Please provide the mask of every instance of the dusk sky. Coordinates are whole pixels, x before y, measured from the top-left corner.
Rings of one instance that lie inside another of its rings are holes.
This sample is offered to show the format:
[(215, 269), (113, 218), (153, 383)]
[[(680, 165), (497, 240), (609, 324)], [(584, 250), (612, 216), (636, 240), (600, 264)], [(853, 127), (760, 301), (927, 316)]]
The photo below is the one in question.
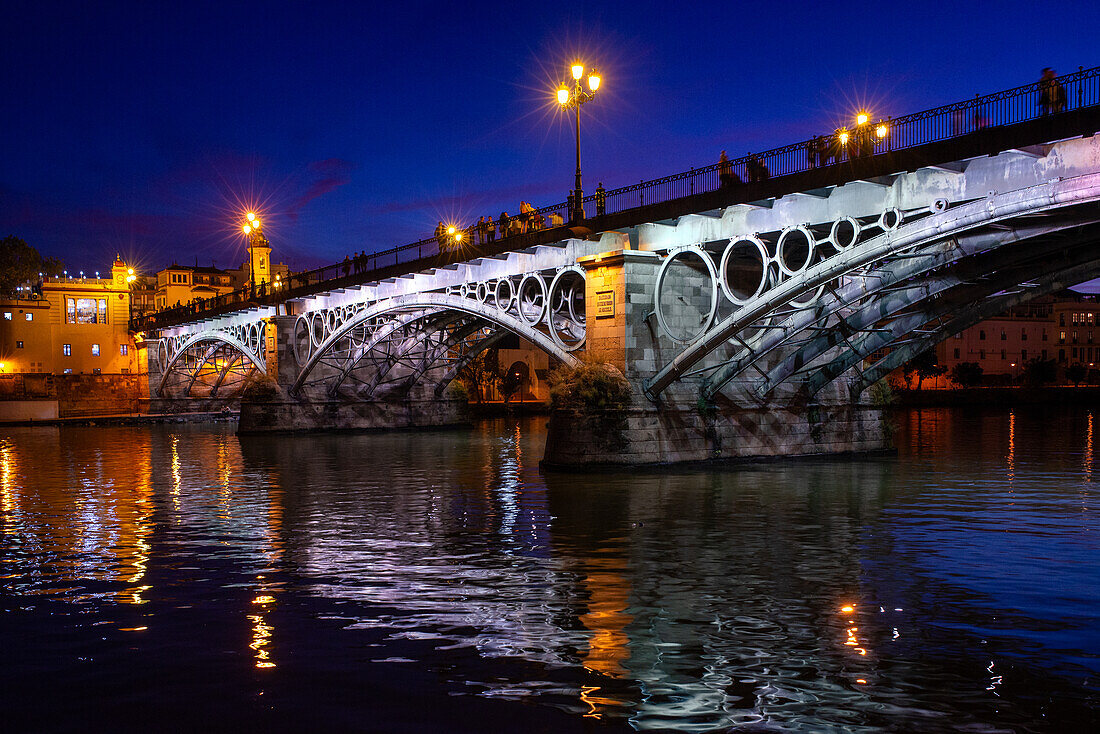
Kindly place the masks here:
[(107, 270), (116, 251), (150, 274), (172, 262), (231, 267), (245, 259), (239, 219), (247, 206), (260, 210), (275, 257), (297, 270), (338, 260), (351, 251), (387, 249), (429, 235), (439, 218), (468, 223), (483, 214), (514, 213), (521, 199), (539, 206), (563, 201), (573, 182), (573, 125), (556, 108), (552, 92), (575, 57), (597, 66), (604, 77), (599, 97), (582, 109), (582, 162), (586, 193), (601, 181), (610, 189), (712, 163), (724, 148), (734, 157), (832, 131), (862, 105), (877, 117), (903, 114), (1034, 81), (1046, 65), (1061, 73), (1099, 64), (1100, 3), (711, 3), (458, 3), (408, 1), (396, 3), (5, 3), (0, 26), (4, 112), (0, 119), (0, 236), (14, 234), (75, 270)]

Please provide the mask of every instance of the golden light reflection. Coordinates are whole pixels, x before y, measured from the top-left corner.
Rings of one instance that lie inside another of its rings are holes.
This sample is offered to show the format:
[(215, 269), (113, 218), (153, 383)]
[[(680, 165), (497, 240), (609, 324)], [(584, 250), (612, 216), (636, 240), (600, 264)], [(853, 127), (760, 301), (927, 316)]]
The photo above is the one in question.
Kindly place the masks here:
[(1085, 481), (1091, 482), (1091, 475), (1093, 468), (1093, 438), (1094, 434), (1093, 421), (1093, 415), (1091, 411), (1087, 415), (1086, 442), (1083, 462), (1083, 466), (1085, 477)]
[(18, 485), (16, 481), (17, 469), (17, 458), (11, 442), (3, 439), (0, 443), (0, 516), (0, 521), (5, 532), (10, 532), (10, 522), (18, 507)]
[(1008, 449), (1006, 456), (1007, 472), (1007, 477), (1010, 482), (1014, 479), (1015, 471), (1015, 416), (1013, 411), (1009, 412), (1009, 420)]
[[(621, 558), (593, 559), (590, 565), (596, 569), (589, 572), (583, 583), (589, 595), (588, 613), (579, 617), (580, 622), (592, 632), (582, 664), (591, 671), (614, 677), (623, 677), (627, 672), (622, 664), (630, 657), (629, 638), (624, 629), (633, 621), (633, 616), (623, 611), (629, 606), (630, 584), (622, 572), (625, 568), (625, 560)], [(603, 704), (621, 703), (602, 700)]]

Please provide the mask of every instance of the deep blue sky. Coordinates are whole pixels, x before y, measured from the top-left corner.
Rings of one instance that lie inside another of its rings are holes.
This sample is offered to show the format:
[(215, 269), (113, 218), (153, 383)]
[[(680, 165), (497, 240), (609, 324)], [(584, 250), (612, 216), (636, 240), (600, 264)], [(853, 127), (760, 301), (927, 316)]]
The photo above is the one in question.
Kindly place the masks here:
[(17, 234), (46, 254), (62, 257), (71, 270), (106, 270), (116, 250), (150, 273), (171, 262), (234, 265), (244, 258), (237, 222), (245, 204), (262, 210), (276, 257), (297, 269), (339, 260), (349, 251), (384, 249), (429, 235), (437, 220), (517, 211), (520, 199), (541, 205), (562, 201), (573, 182), (573, 132), (552, 103), (553, 88), (575, 56), (599, 66), (605, 82), (598, 99), (582, 109), (582, 156), (586, 191), (600, 181), (611, 188), (713, 162), (722, 148), (737, 156), (831, 131), (863, 103), (877, 116), (898, 115), (1035, 80), (1044, 65), (1063, 73), (1099, 64), (1100, 3), (974, 2), (936, 3), (705, 2), (683, 3), (466, 3), (405, 1), (392, 3), (5, 3), (0, 13), (0, 78), (4, 103), (0, 123), (0, 235)]

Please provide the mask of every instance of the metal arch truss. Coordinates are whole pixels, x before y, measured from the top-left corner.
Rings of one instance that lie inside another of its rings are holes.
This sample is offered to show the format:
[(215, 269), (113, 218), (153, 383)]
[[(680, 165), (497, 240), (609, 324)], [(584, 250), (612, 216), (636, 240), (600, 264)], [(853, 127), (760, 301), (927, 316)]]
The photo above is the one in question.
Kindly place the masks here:
[(156, 349), (157, 359), (161, 369), (161, 378), (155, 390), (156, 395), (182, 397), (201, 395), (211, 397), (239, 392), (253, 372), (266, 373), (266, 361), (264, 357), (264, 340), (266, 324), (260, 321), (217, 330), (188, 335), (179, 335), (161, 338)]
[(494, 283), (462, 287), (450, 293), (428, 292), (398, 296), (369, 304), (361, 303), (299, 315), (293, 334), (293, 352), (301, 370), (290, 389), (292, 396), (323, 389), (327, 396), (368, 400), (394, 396), (407, 397), (416, 385), (427, 379), (434, 383), (437, 398), (467, 363), (508, 333), (516, 334), (563, 363), (574, 364), (579, 360), (572, 353), (583, 344), (583, 273), (566, 267), (551, 279), (536, 273)]
[[(1098, 272), (1086, 250), (1099, 239), (1092, 226), (1099, 222), (1100, 173), (1046, 183), (953, 206), (940, 199), (912, 212), (888, 210), (872, 222), (842, 218), (833, 223), (789, 228), (773, 237), (753, 235), (671, 251), (662, 266), (655, 295), (655, 310), (662, 335), (685, 346), (644, 385), (646, 396), (655, 401), (675, 380), (699, 377), (702, 396), (711, 399), (727, 384), (738, 384), (742, 395), (773, 401), (781, 385), (796, 384), (782, 395), (792, 400), (808, 400), (851, 367), (861, 370), (851, 388), (857, 394), (903, 361), (982, 318), (1046, 292), (1074, 276), (1084, 280)], [(666, 328), (662, 304), (672, 302), (661, 277), (676, 259), (694, 269), (696, 294), (701, 283), (722, 296), (720, 304), (709, 309), (697, 298), (701, 318), (689, 339)], [(1026, 283), (1008, 299), (1001, 292)], [(701, 264), (687, 261), (714, 258)]]

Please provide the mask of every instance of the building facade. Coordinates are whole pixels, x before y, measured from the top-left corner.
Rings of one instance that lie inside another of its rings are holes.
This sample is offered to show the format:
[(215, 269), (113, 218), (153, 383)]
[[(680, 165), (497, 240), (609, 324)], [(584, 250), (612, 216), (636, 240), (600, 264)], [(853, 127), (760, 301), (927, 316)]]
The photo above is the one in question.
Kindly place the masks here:
[(109, 278), (84, 278), (66, 277), (46, 278), (39, 286), (23, 292), (25, 297), (0, 300), (0, 374), (24, 373), (67, 374), (124, 374), (145, 371), (128, 328), (131, 311), (129, 268), (121, 261), (115, 261)]

